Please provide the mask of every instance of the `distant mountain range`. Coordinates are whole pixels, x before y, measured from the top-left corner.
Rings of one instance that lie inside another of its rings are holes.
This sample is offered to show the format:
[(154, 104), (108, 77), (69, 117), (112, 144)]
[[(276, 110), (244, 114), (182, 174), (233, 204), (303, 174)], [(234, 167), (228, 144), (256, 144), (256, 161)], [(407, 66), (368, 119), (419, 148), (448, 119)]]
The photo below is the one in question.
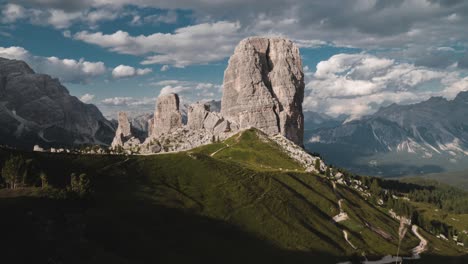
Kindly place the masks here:
[(29, 149), (38, 144), (44, 147), (61, 147), (82, 144), (110, 144), (115, 133), (113, 125), (102, 114), (96, 106), (84, 103), (75, 97), (70, 95), (68, 91), (58, 80), (44, 74), (37, 74), (23, 61), (0, 58), (0, 144)]
[(468, 92), (462, 92), (453, 100), (447, 100), (441, 97), (434, 97), (421, 103), (410, 105), (401, 105), (393, 104), (380, 110), (375, 114), (331, 128), (321, 128), (312, 133), (307, 144), (309, 150), (322, 154), (328, 161), (348, 168), (356, 172), (378, 174), (393, 176), (405, 174), (416, 174), (460, 169), (468, 167), (467, 159), (468, 151)]

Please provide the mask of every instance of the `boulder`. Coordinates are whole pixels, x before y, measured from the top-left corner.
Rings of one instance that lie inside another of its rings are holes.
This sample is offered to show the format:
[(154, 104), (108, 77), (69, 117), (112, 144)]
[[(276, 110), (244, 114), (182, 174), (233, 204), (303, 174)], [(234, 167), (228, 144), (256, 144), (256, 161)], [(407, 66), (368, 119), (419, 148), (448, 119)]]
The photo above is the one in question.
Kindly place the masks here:
[(204, 123), (205, 119), (209, 113), (210, 109), (209, 105), (207, 105), (203, 103), (196, 103), (194, 104), (193, 104), (188, 107), (187, 116), (187, 127), (194, 130), (203, 129), (204, 127)]
[(220, 114), (212, 112), (209, 112), (206, 117), (203, 123), (204, 128), (209, 131), (213, 131), (217, 125), (218, 126), (224, 119)]

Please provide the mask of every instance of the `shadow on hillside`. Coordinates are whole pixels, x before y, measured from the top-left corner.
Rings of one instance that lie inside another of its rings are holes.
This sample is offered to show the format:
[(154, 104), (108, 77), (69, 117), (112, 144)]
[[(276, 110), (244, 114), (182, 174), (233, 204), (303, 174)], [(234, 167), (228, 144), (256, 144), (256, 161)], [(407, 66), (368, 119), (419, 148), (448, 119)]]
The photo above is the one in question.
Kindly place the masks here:
[[(283, 250), (269, 243), (226, 223), (174, 209), (165, 208), (145, 202), (115, 205), (104, 208), (98, 203), (87, 204), (79, 202), (62, 201), (28, 197), (19, 197), (15, 198), (0, 198), (0, 209), (3, 213), (0, 219), (2, 252), (2, 263), (181, 263), (338, 263), (350, 258), (343, 258), (320, 252), (303, 252)], [(457, 258), (434, 256), (425, 256), (419, 261), (412, 261), (407, 263), (434, 263), (457, 264), (467, 263), (468, 258)], [(360, 258), (351, 256), (357, 264)]]
[(72, 207), (68, 201), (62, 201), (30, 197), (0, 198), (0, 209), (2, 213), (0, 224), (2, 230), (0, 238), (2, 249), (2, 263), (308, 263), (316, 261), (320, 263), (336, 263), (344, 259), (321, 252), (308, 252), (286, 251), (226, 223), (179, 210), (166, 208), (145, 202), (137, 203), (123, 203), (104, 207), (98, 201), (87, 204), (74, 201)]

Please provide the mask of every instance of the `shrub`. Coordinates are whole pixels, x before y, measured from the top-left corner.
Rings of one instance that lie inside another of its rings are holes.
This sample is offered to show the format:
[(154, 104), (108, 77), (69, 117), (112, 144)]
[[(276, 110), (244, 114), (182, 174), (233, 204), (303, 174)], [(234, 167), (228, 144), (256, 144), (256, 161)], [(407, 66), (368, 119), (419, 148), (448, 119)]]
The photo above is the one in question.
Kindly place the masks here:
[(7, 188), (15, 189), (17, 188), (19, 184), (23, 183), (27, 172), (26, 167), (26, 162), (22, 156), (11, 156), (5, 163), (2, 169), (2, 176), (7, 186)]

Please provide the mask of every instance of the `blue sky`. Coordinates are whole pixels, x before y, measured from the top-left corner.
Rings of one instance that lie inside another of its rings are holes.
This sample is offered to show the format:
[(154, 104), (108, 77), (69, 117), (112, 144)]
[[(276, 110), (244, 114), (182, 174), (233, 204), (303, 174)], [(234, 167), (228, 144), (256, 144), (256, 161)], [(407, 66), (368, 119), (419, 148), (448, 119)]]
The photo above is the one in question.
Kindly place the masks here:
[(241, 39), (254, 35), (289, 37), (300, 47), (306, 79), (305, 109), (335, 115), (345, 114), (354, 119), (375, 112), (379, 107), (394, 103), (412, 103), (425, 100), (432, 96), (443, 96), (451, 100), (459, 91), (468, 89), (467, 69), (468, 65), (466, 25), (468, 21), (468, 5), (467, 1), (411, 0), (382, 1), (378, 0), (281, 1), (213, 0), (196, 1), (183, 0), (161, 1), (137, 0), (91, 0), (79, 1), (45, 0), (0, 1), (2, 15), (0, 21), (0, 57), (26, 60), (37, 72), (46, 73), (59, 78), (72, 94), (86, 102), (95, 104), (110, 118), (119, 110), (136, 113), (153, 111), (155, 98), (161, 93), (178, 92), (186, 103), (221, 98), (223, 74), (235, 46)]

